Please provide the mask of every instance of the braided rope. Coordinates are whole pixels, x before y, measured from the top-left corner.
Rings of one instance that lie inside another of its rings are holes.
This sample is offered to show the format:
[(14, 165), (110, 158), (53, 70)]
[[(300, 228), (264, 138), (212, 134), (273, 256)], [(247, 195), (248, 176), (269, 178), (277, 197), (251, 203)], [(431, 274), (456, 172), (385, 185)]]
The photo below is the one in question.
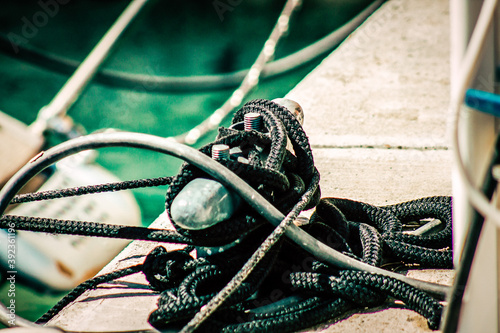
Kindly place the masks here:
[[(280, 226), (272, 233), (273, 241), (266, 240), (261, 247), (266, 251), (258, 250), (235, 278), (216, 295), (215, 291), (209, 296), (197, 294), (196, 288), (189, 289), (189, 293), (179, 287), (170, 288), (162, 293), (159, 307), (150, 317), (150, 323), (159, 328), (166, 328), (173, 323), (183, 324), (191, 316), (201, 309), (182, 331), (198, 330), (210, 332), (254, 332), (293, 331), (312, 326), (357, 306), (374, 306), (382, 303), (388, 295), (402, 300), (411, 308), (428, 318), (430, 327), (437, 327), (441, 310), (439, 303), (427, 295), (408, 285), (387, 277), (347, 271), (336, 272), (335, 268), (316, 261), (286, 240), (273, 267), (268, 267), (268, 272), (262, 275), (260, 294), (255, 300), (238, 303), (230, 302), (231, 295), (243, 285), (250, 268), (272, 248), (274, 243), (285, 230)], [(380, 265), (388, 255), (409, 264), (419, 264), (434, 267), (449, 267), (451, 251), (447, 249), (451, 238), (451, 200), (446, 197), (424, 198), (400, 204), (381, 207), (346, 199), (329, 198), (323, 199), (317, 204), (312, 193), (307, 200), (317, 206), (309, 224), (302, 226), (310, 233), (342, 252), (371, 265)], [(209, 154), (211, 145), (221, 143), (227, 144), (232, 147), (245, 141), (269, 147), (269, 155), (264, 163), (252, 157), (252, 148), (248, 153), (251, 167), (240, 168), (242, 178), (248, 177), (247, 171), (255, 170), (255, 174), (281, 174), (284, 167), (291, 185), (277, 177), (275, 183), (262, 176), (262, 191), (269, 200), (286, 212), (294, 211), (293, 206), (304, 191), (304, 184), (310, 184), (314, 176), (314, 163), (310, 147), (302, 128), (286, 109), (269, 101), (257, 100), (246, 104), (234, 115), (233, 124), (240, 122), (246, 113), (255, 112), (260, 113), (269, 134), (267, 143), (261, 134), (252, 131), (243, 133), (234, 129), (221, 129), (215, 142), (202, 148), (202, 152)], [(224, 243), (235, 240), (229, 235), (236, 230), (244, 230), (248, 239), (262, 224), (257, 216), (247, 208), (242, 208), (246, 215), (238, 215), (202, 231), (183, 230), (177, 226), (178, 232), (205, 245), (207, 236), (213, 237)], [(403, 233), (403, 222), (430, 217), (440, 218), (446, 226), (436, 234), (425, 236), (416, 236)], [(167, 211), (175, 195), (190, 181), (204, 173), (185, 164), (167, 192)], [(255, 304), (261, 304), (277, 290), (282, 294), (274, 303), (284, 302), (288, 298), (299, 297), (282, 306), (278, 305), (266, 311), (255, 308)], [(196, 276), (198, 285), (204, 280), (207, 284), (222, 272), (209, 276), (204, 273), (194, 271), (184, 277), (188, 281)], [(289, 187), (297, 188), (289, 195), (296, 198), (291, 202), (286, 199), (277, 199), (268, 194)], [(285, 147), (286, 136), (291, 140), (295, 151), (290, 163)], [(332, 293), (331, 281), (336, 281), (336, 288), (343, 292)], [(234, 170), (238, 170), (236, 162), (224, 162)], [(254, 183), (253, 175), (246, 181), (256, 186), (260, 182)], [(311, 277), (316, 278), (315, 289), (311, 287)], [(269, 291), (268, 285), (275, 285), (278, 289)], [(310, 267), (304, 267), (303, 262), (310, 262)], [(330, 290), (329, 297), (324, 294), (325, 290)], [(294, 255), (286, 255), (286, 248)], [(272, 187), (272, 191), (266, 191), (265, 187)]]
[(107, 192), (111, 192), (132, 189), (150, 187), (155, 187), (165, 185), (169, 185), (173, 177), (157, 177), (159, 178), (142, 179), (94, 185), (84, 186), (55, 190), (50, 190), (33, 193), (20, 194), (15, 196), (11, 202), (11, 204), (16, 204), (37, 201), (69, 197)]
[[(232, 121), (236, 124), (246, 113), (257, 112), (262, 115), (266, 129), (261, 133), (254, 131), (243, 132), (233, 128), (221, 128), (215, 141), (199, 149), (208, 156), (214, 144), (222, 143), (234, 147), (241, 147), (249, 163), (232, 160), (220, 162), (241, 176), (287, 216), (274, 231), (248, 204), (243, 203), (235, 214), (229, 219), (202, 230), (186, 230), (174, 224), (177, 232), (120, 226), (104, 226), (98, 223), (4, 216), (0, 221), (0, 227), (15, 221), (19, 228), (54, 232), (178, 242), (200, 247), (211, 246), (221, 247), (216, 253), (195, 259), (189, 254), (194, 247), (168, 253), (163, 247), (158, 247), (148, 254), (143, 264), (90, 280), (75, 289), (41, 320), (48, 320), (64, 306), (86, 290), (113, 279), (140, 271), (145, 275), (153, 290), (160, 292), (158, 308), (150, 314), (149, 322), (157, 328), (162, 329), (185, 324), (183, 332), (201, 331), (206, 332), (290, 332), (306, 328), (334, 318), (352, 308), (381, 305), (388, 296), (402, 300), (408, 308), (417, 311), (428, 319), (429, 327), (438, 328), (442, 307), (435, 299), (407, 284), (386, 276), (356, 271), (342, 270), (321, 262), (282, 236), (301, 210), (316, 206), (316, 210), (308, 223), (300, 227), (327, 245), (367, 264), (379, 266), (386, 261), (395, 259), (407, 264), (435, 267), (450, 267), (451, 260), (451, 199), (447, 197), (424, 198), (390, 206), (376, 206), (346, 199), (328, 198), (320, 200), (319, 179), (308, 140), (299, 123), (286, 109), (270, 101), (256, 100), (245, 104)], [(186, 162), (175, 177), (158, 180), (170, 183), (166, 196), (166, 211), (170, 215), (170, 204), (175, 197), (192, 179), (209, 176)], [(403, 223), (431, 217), (440, 219), (445, 227), (433, 234), (420, 236), (403, 233)], [(294, 153), (286, 151), (287, 139), (292, 142)], [(57, 197), (57, 193), (38, 195), (38, 197)], [(263, 148), (270, 152), (261, 161)], [(80, 191), (66, 191), (70, 196)]]
[[(451, 237), (451, 197), (429, 197), (410, 201), (394, 205), (379, 207), (360, 202), (347, 199), (331, 198), (322, 199), (315, 214), (314, 219), (324, 221), (333, 227), (346, 224), (352, 221), (369, 225), (376, 228), (381, 233), (382, 241), (397, 258), (433, 267), (452, 268)], [(425, 218), (439, 218), (446, 227), (434, 234), (421, 236), (402, 233), (403, 222), (422, 219)]]
[(121, 225), (106, 224), (93, 222), (54, 219), (50, 218), (20, 216), (12, 215), (5, 215), (0, 218), (0, 228), (7, 229), (14, 225), (16, 230), (22, 230), (55, 234), (68, 234), (72, 235), (101, 237), (140, 240), (186, 244), (192, 244), (191, 240), (171, 230), (159, 229)]

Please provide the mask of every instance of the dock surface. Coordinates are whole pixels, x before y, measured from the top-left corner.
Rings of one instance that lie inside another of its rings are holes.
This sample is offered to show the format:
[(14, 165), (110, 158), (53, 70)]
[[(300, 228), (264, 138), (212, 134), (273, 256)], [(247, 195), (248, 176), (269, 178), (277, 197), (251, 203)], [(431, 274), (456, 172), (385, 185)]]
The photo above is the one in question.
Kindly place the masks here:
[[(447, 128), (449, 93), (449, 21), (448, 0), (392, 0), (387, 2), (336, 50), (287, 95), (302, 105), (305, 113), (304, 127), (310, 139), (316, 164), (321, 176), (322, 197), (343, 197), (379, 205), (391, 204), (422, 197), (438, 195), (451, 195), (451, 154), (448, 141), (449, 132)], [(127, 331), (152, 329), (147, 322), (148, 314), (155, 309), (158, 296), (149, 290), (147, 283), (141, 274), (135, 274), (85, 293), (75, 302), (59, 313), (49, 324), (73, 331)], [(337, 332), (353, 331), (362, 332), (430, 332), (424, 317), (397, 304), (389, 303), (375, 309), (367, 309), (359, 313), (351, 312), (333, 322), (316, 327), (312, 331)], [(108, 272), (142, 262), (145, 255), (158, 244), (137, 241), (132, 243), (100, 273)], [(450, 283), (452, 272), (444, 270), (409, 271), (414, 277), (442, 283)], [(153, 227), (166, 227), (169, 223), (163, 213), (154, 223)]]

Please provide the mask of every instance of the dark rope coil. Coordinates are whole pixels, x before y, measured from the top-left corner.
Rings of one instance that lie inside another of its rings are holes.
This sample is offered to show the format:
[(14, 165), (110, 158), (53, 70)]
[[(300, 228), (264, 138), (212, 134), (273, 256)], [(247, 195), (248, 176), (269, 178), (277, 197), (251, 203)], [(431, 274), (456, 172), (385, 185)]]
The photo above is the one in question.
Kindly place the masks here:
[[(319, 202), (319, 189), (315, 193), (312, 184), (318, 181), (311, 150), (306, 136), (297, 120), (284, 107), (269, 101), (258, 100), (247, 103), (236, 115), (232, 123), (238, 123), (248, 111), (262, 114), (265, 130), (244, 132), (234, 128), (221, 128), (216, 141), (200, 149), (204, 154), (209, 155), (212, 145), (222, 143), (234, 147), (241, 147), (249, 164), (231, 160), (220, 162), (237, 173), (285, 214), (295, 210), (306, 190), (311, 194), (302, 204), (317, 208), (310, 221), (300, 227), (329, 247), (370, 265), (379, 266), (387, 262), (397, 261), (404, 265), (419, 265), (429, 267), (450, 267), (451, 260), (451, 199), (447, 197), (424, 198), (400, 204), (380, 207), (347, 199), (327, 198)], [(410, 308), (426, 317), (431, 328), (438, 328), (442, 307), (438, 301), (408, 284), (382, 275), (350, 270), (341, 270), (317, 259), (284, 237), (272, 245), (250, 273), (198, 329), (204, 332), (289, 332), (304, 329), (332, 319), (353, 308), (380, 305), (389, 297), (401, 300)], [(158, 307), (149, 317), (150, 324), (160, 329), (183, 326), (229, 282), (273, 229), (247, 204), (242, 204), (236, 214), (229, 219), (204, 230), (185, 230), (176, 225), (178, 233), (169, 236), (193, 245), (182, 250), (170, 252), (159, 246), (149, 254), (143, 264), (91, 279), (79, 287), (40, 320), (47, 321), (63, 307), (86, 290), (113, 279), (141, 271), (145, 275), (152, 288), (160, 293)], [(198, 177), (208, 177), (202, 170), (185, 163), (167, 191), (166, 206), (168, 212), (173, 199), (186, 184)], [(443, 229), (425, 236), (407, 234), (403, 230), (404, 223), (434, 217), (442, 221)], [(201, 250), (205, 246), (217, 246), (224, 250), (197, 258), (191, 255), (193, 249)], [(287, 138), (292, 142), (294, 153), (286, 151)], [(263, 150), (269, 152), (264, 160), (259, 159)], [(109, 234), (108, 229), (97, 234)]]
[[(451, 237), (451, 197), (431, 197), (414, 200), (394, 205), (379, 207), (347, 199), (329, 198), (322, 199), (312, 219), (328, 223), (333, 227), (339, 227), (344, 233), (344, 237), (348, 236), (348, 228), (344, 227), (354, 224), (364, 224), (377, 228), (383, 241), (379, 243), (384, 245), (396, 258), (432, 267), (452, 268)], [(419, 220), (425, 218), (436, 218), (442, 221), (444, 227), (436, 233), (429, 235), (415, 235), (403, 233), (403, 222)]]
[[(273, 265), (263, 277), (258, 291), (251, 299), (235, 304), (227, 304), (202, 325), (199, 330), (210, 332), (290, 332), (313, 326), (337, 316), (352, 308), (381, 305), (389, 296), (404, 302), (408, 308), (416, 311), (428, 319), (429, 328), (438, 329), (442, 311), (442, 307), (437, 300), (407, 284), (386, 276), (358, 271), (346, 270), (339, 271), (335, 268), (320, 262), (288, 240), (284, 240)], [(396, 229), (401, 230), (398, 219), (392, 212), (402, 209), (410, 214), (411, 207), (418, 203), (428, 203), (427, 214), (418, 216), (424, 218), (431, 216), (438, 216), (444, 220), (451, 211), (451, 201), (443, 196), (418, 200), (393, 206), (388, 209), (360, 203), (365, 208), (357, 216), (358, 220), (368, 216), (377, 216), (378, 220), (363, 219), (374, 227), (357, 221), (348, 221), (345, 216), (339, 208), (332, 206), (333, 198), (323, 199), (321, 204), (332, 210), (333, 214), (325, 214), (325, 210), (317, 211), (310, 223), (303, 226), (306, 231), (315, 236), (329, 246), (370, 264), (379, 265), (388, 258), (393, 260), (393, 254), (385, 244), (383, 233)], [(196, 308), (201, 305), (200, 300), (207, 302), (201, 295), (191, 294), (184, 296), (183, 317), (175, 315), (179, 310), (169, 302), (180, 299), (183, 291), (178, 287), (161, 293), (159, 306), (150, 321), (156, 328), (165, 328), (169, 325), (182, 324), (188, 314), (186, 304), (196, 304), (191, 309), (191, 316), (195, 314)], [(407, 264), (420, 264), (423, 260), (413, 261), (402, 257), (398, 259)], [(342, 199), (334, 199), (349, 206), (353, 201)], [(185, 278), (186, 284), (195, 277), (191, 275)], [(210, 280), (200, 272), (198, 278)], [(439, 216), (434, 210), (443, 213)], [(415, 213), (422, 210), (421, 206)]]
[[(353, 307), (379, 305), (389, 296), (402, 300), (411, 308), (428, 318), (430, 327), (437, 328), (442, 308), (437, 301), (411, 286), (384, 276), (352, 271), (339, 271), (317, 260), (285, 239), (272, 267), (267, 267), (267, 273), (260, 275), (259, 287), (251, 299), (234, 303), (233, 297), (221, 306), (199, 329), (205, 331), (254, 332), (292, 331), (312, 326), (340, 314)], [(320, 201), (310, 222), (302, 228), (328, 245), (370, 265), (379, 266), (387, 260), (398, 260), (405, 264), (418, 264), (431, 267), (451, 267), (451, 201), (447, 196), (421, 199), (395, 205), (380, 207), (345, 199), (326, 198)], [(246, 113), (257, 112), (262, 115), (266, 130), (262, 133), (253, 131), (244, 132), (233, 129), (221, 129), (215, 142), (200, 149), (208, 155), (213, 144), (226, 144), (233, 147), (246, 143), (249, 164), (242, 166), (234, 161), (221, 161), (225, 166), (236, 172), (283, 212), (287, 212), (300, 195), (314, 172), (312, 152), (306, 136), (297, 120), (284, 108), (270, 101), (258, 100), (247, 103), (234, 117), (233, 124), (240, 122)], [(183, 284), (192, 286), (192, 280), (205, 285), (223, 276), (221, 271), (203, 261), (197, 265), (206, 269), (187, 274), (179, 286), (162, 292), (158, 308), (150, 317), (150, 323), (159, 328), (183, 324), (211, 297), (196, 293), (196, 288), (180, 288)], [(203, 245), (227, 244), (245, 233), (248, 240), (262, 223), (254, 212), (244, 206), (237, 216), (201, 231), (184, 230), (176, 225), (179, 233)], [(424, 218), (438, 218), (445, 224), (442, 230), (432, 235), (418, 236), (403, 233), (403, 223)], [(202, 172), (185, 164), (167, 192), (167, 212), (175, 195), (193, 178), (204, 176)], [(256, 157), (257, 146), (270, 152), (264, 162)], [(285, 150), (287, 136), (292, 141), (295, 156)], [(230, 249), (251, 253), (238, 245)]]

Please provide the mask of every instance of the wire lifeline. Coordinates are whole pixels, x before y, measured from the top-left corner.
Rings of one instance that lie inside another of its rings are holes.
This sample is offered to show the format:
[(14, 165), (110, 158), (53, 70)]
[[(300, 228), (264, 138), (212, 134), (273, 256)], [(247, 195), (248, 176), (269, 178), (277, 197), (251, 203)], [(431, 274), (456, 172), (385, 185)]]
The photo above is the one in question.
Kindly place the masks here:
[[(116, 147), (132, 147), (146, 149), (172, 155), (186, 160), (200, 168), (229, 188), (238, 193), (252, 207), (274, 225), (279, 225), (285, 216), (265, 200), (262, 196), (236, 175), (205, 155), (194, 149), (167, 139), (145, 134), (121, 132), (123, 133), (104, 133), (91, 135), (74, 139), (50, 149), (21, 169), (4, 187), (0, 192), (0, 212), (4, 212), (10, 201), (23, 185), (46, 167), (65, 157), (84, 150), (115, 146)], [(322, 243), (292, 224), (286, 229), (285, 234), (299, 245), (322, 260), (342, 268), (360, 270), (376, 273), (391, 277), (432, 293), (446, 293), (447, 287), (412, 279), (399, 274), (368, 265), (340, 253)], [(0, 311), (0, 320), (8, 325), (9, 310), (2, 304)], [(30, 328), (34, 324), (20, 317), (16, 325)]]
[[(178, 77), (161, 76), (121, 72), (110, 69), (101, 69), (96, 75), (94, 80), (99, 83), (119, 88), (135, 89), (139, 86), (146, 86), (150, 92), (189, 92), (208, 91), (234, 88), (240, 84), (250, 69), (242, 70), (227, 74)], [(377, 0), (362, 11), (341, 27), (310, 45), (294, 53), (280, 59), (269, 62), (263, 67), (261, 79), (271, 79), (287, 73), (303, 66), (331, 50), (339, 44), (350, 34), (385, 1)], [(45, 68), (65, 74), (72, 74), (81, 62), (50, 53), (46, 53), (32, 46), (17, 45), (19, 52), (15, 52), (6, 36), (0, 33), (0, 49), (9, 56), (29, 62)]]
[[(467, 230), (460, 259), (460, 263), (456, 269), (455, 279), (450, 293), (448, 297), (448, 306), (446, 310), (443, 328), (444, 332), (455, 332), (458, 325), (460, 310), (465, 290), (468, 280), (479, 239), (481, 235), (485, 219), (476, 209), (474, 211), (471, 222)], [(482, 182), (482, 191), (487, 198), (492, 198), (497, 188), (498, 183), (492, 174), (492, 168), (496, 165), (500, 163), (500, 136), (496, 138), (495, 148), (490, 163)]]
[(481, 50), (484, 45), (487, 32), (492, 22), (495, 10), (498, 4), (498, 0), (485, 0), (480, 13), (476, 27), (473, 32), (465, 54), (461, 64), (461, 70), (458, 76), (458, 81), (456, 90), (452, 92), (450, 108), (455, 116), (454, 122), (453, 145), (454, 159), (456, 163), (462, 183), (466, 186), (466, 193), (470, 202), (485, 218), (489, 218), (500, 228), (500, 212), (489, 201), (473, 184), (472, 178), (464, 163), (460, 148), (459, 128), (461, 108), (464, 99), (465, 93), (478, 69)]

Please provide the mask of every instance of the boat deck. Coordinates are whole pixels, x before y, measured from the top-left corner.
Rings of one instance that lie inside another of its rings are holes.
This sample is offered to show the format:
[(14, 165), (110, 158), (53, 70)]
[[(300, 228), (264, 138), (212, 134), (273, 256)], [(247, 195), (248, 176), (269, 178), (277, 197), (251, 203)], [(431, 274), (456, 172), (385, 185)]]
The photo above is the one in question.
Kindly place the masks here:
[[(449, 93), (449, 20), (448, 0), (392, 0), (387, 2), (376, 12), (349, 38), (286, 96), (302, 104), (305, 114), (304, 127), (310, 139), (317, 167), (321, 174), (322, 197), (343, 197), (381, 205), (395, 203), (426, 196), (451, 195), (451, 153), (449, 149), (448, 111)], [(154, 310), (158, 296), (150, 291), (142, 275), (137, 274), (87, 292), (53, 319), (50, 324), (72, 331), (139, 330), (151, 329), (146, 317)], [(314, 331), (337, 332), (351, 331), (368, 332), (429, 332), (425, 318), (397, 303), (387, 303), (383, 307), (367, 309), (359, 313), (349, 313), (333, 322), (317, 327)], [(141, 262), (146, 254), (158, 244), (146, 242), (133, 242), (101, 272), (108, 272)], [(453, 273), (445, 270), (409, 271), (413, 277), (449, 284)], [(169, 225), (164, 214), (153, 223), (156, 227)]]

